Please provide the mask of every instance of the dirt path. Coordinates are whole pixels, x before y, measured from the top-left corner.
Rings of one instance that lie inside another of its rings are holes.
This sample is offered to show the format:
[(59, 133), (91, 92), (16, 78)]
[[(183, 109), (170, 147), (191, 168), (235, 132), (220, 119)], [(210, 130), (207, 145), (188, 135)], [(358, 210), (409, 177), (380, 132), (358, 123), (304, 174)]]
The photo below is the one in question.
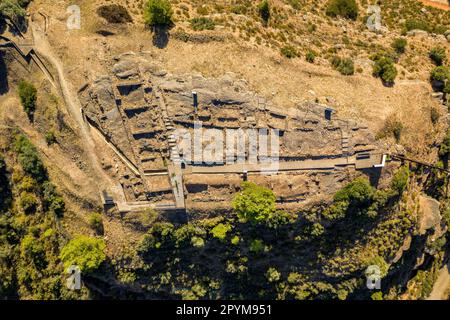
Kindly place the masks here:
[(450, 286), (450, 275), (449, 271), (450, 267), (450, 262), (448, 262), (446, 266), (445, 266), (440, 270), (438, 278), (435, 283), (432, 291), (430, 295), (427, 299), (428, 300), (442, 300), (445, 293)]
[(99, 191), (106, 189), (111, 189), (114, 185), (113, 180), (105, 173), (98, 160), (95, 150), (95, 145), (90, 133), (81, 113), (81, 106), (77, 98), (72, 94), (73, 92), (69, 83), (65, 77), (64, 68), (61, 62), (53, 52), (45, 36), (39, 28), (31, 23), (29, 24), (33, 33), (35, 45), (35, 50), (48, 60), (52, 64), (56, 70), (58, 75), (58, 82), (66, 105), (71, 116), (76, 120), (81, 134), (81, 138), (84, 142), (85, 151), (91, 163), (98, 182)]

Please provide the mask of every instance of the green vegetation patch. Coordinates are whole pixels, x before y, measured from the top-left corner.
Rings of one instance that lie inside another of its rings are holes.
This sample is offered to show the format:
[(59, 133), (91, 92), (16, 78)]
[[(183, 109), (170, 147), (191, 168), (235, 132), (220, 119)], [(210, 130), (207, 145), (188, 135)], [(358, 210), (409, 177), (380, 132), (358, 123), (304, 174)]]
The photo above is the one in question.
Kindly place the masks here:
[(211, 19), (207, 17), (197, 17), (190, 20), (191, 27), (192, 29), (197, 31), (206, 30), (214, 30), (215, 26), (215, 22)]
[(30, 118), (34, 113), (36, 108), (37, 94), (37, 89), (30, 83), (22, 79), (19, 83), (18, 89), (20, 101), (25, 111)]
[(115, 23), (119, 24), (123, 23), (132, 22), (132, 18), (125, 7), (116, 4), (113, 4), (109, 5), (104, 5), (98, 8), (97, 11), (98, 15), (105, 19), (109, 23)]
[(355, 70), (353, 61), (349, 58), (343, 58), (336, 56), (335, 56), (331, 59), (331, 63), (334, 69), (338, 71), (343, 75), (353, 75)]
[(353, 20), (357, 20), (356, 19), (358, 15), (358, 6), (355, 0), (330, 0), (327, 5), (326, 9), (326, 13), (328, 16), (335, 17), (339, 16), (345, 18)]
[(250, 182), (243, 182), (241, 186), (242, 190), (234, 199), (232, 205), (234, 210), (240, 219), (254, 223), (258, 223), (266, 221), (276, 210), (275, 203), (276, 198), (272, 191), (270, 190)]
[(85, 236), (78, 236), (72, 240), (62, 248), (60, 256), (66, 270), (72, 266), (78, 266), (83, 273), (90, 273), (96, 270), (106, 258), (105, 250), (106, 246), (105, 242), (100, 239), (92, 238)]
[(144, 19), (146, 24), (150, 26), (165, 25), (170, 25), (173, 23), (172, 20), (173, 12), (171, 4), (168, 0), (150, 0), (145, 4), (144, 13)]
[(373, 69), (373, 76), (381, 78), (382, 82), (388, 85), (392, 85), (397, 77), (398, 72), (396, 67), (394, 61), (390, 55), (385, 53), (379, 53), (372, 56), (371, 58), (374, 62)]

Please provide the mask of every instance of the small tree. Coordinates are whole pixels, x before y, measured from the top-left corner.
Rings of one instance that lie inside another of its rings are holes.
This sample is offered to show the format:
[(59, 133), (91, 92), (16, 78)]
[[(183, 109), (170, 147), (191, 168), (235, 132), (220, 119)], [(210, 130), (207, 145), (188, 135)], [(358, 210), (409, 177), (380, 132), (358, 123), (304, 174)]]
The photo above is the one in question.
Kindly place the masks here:
[(375, 61), (373, 68), (373, 75), (377, 77), (380, 77), (385, 84), (393, 84), (397, 75), (397, 70), (392, 59), (389, 57), (385, 55), (380, 55), (375, 58), (374, 63)]
[(165, 25), (172, 25), (172, 19), (173, 11), (170, 2), (166, 0), (148, 0), (144, 10), (144, 19), (146, 24), (150, 26)]
[(78, 236), (72, 240), (62, 248), (60, 257), (65, 269), (69, 268), (73, 265), (78, 266), (83, 273), (90, 273), (96, 270), (106, 258), (105, 250), (106, 246), (105, 242), (100, 239), (92, 238), (85, 236)]
[(276, 198), (272, 191), (266, 188), (262, 187), (250, 182), (243, 182), (242, 185), (243, 190), (235, 197), (232, 204), (235, 211), (240, 219), (254, 223), (266, 222), (276, 209), (275, 204)]
[(20, 101), (25, 111), (30, 118), (34, 113), (36, 107), (37, 93), (37, 89), (30, 83), (24, 80), (20, 80), (18, 88)]
[(267, 24), (270, 18), (270, 6), (268, 0), (264, 0), (259, 4), (258, 9), (259, 13), (263, 21)]

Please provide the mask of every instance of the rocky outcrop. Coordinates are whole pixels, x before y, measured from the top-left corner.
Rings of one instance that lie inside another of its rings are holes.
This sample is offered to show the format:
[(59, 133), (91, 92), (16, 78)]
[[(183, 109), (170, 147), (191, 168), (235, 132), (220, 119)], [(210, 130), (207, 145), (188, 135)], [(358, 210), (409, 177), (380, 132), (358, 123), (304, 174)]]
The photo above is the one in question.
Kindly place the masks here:
[(424, 235), (428, 230), (433, 229), (440, 229), (440, 223), (442, 218), (440, 212), (440, 205), (439, 201), (427, 196), (421, 195), (419, 197), (419, 201), (420, 209), (421, 213), (419, 217), (419, 234)]

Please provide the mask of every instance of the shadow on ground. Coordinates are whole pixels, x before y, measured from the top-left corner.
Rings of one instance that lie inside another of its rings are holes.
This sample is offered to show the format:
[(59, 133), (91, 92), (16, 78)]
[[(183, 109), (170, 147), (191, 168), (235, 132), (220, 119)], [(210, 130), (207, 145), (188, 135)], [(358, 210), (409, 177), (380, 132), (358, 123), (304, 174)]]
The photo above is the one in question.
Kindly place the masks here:
[(7, 78), (8, 73), (7, 68), (5, 61), (5, 56), (4, 58), (5, 53), (1, 51), (0, 52), (0, 95), (2, 95), (8, 92), (9, 91), (8, 76)]
[(170, 26), (154, 26), (152, 32), (153, 30), (153, 40), (152, 38), (153, 45), (161, 49), (165, 48), (168, 44), (170, 36), (169, 32), (170, 28)]

